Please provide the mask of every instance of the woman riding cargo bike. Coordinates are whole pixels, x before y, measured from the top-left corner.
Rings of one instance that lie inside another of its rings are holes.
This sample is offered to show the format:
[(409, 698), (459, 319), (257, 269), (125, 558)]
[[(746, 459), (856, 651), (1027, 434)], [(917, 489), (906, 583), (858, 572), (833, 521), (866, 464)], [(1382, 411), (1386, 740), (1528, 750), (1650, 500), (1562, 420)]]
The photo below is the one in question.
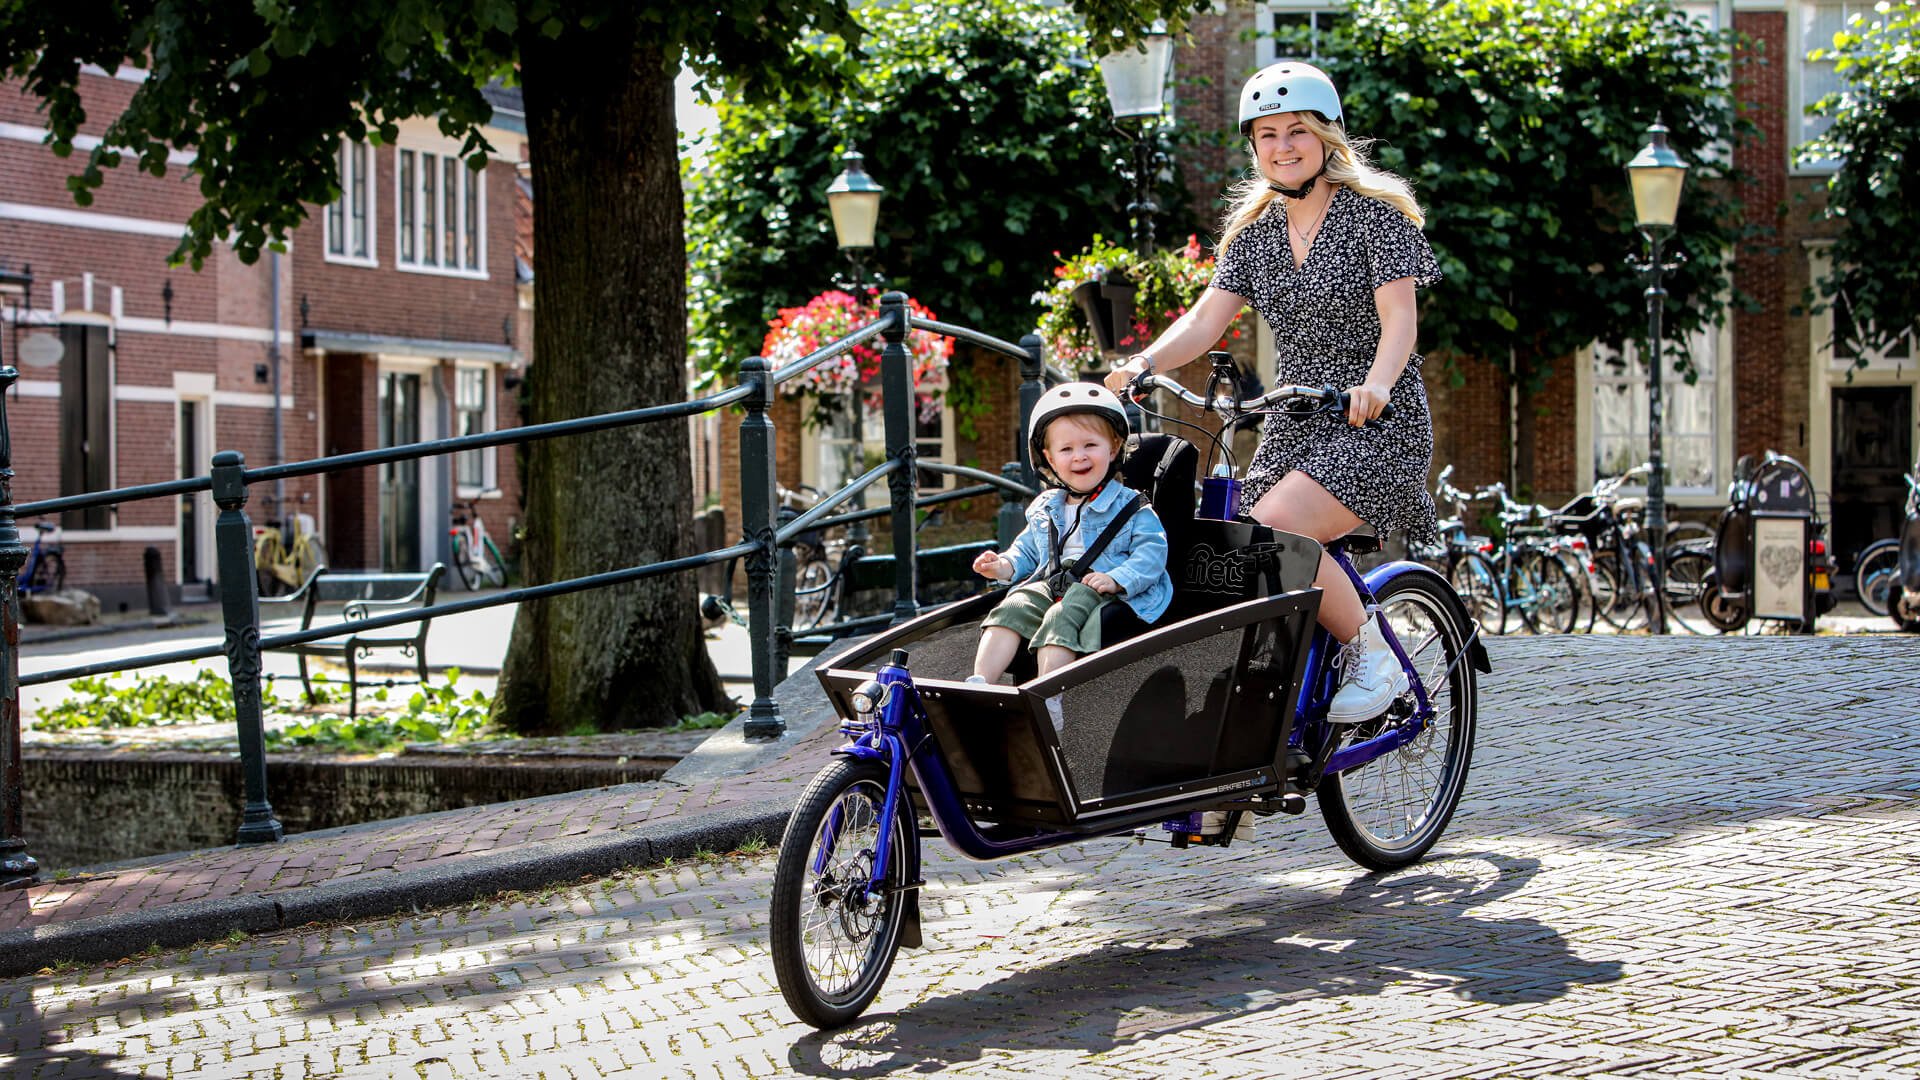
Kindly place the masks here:
[[(991, 591), (903, 622), (820, 664), (819, 676), (849, 738), (801, 797), (779, 847), (769, 935), (779, 986), (797, 1017), (822, 1028), (851, 1022), (876, 997), (900, 947), (919, 947), (923, 817), (964, 857), (985, 861), (1111, 835), (1160, 840), (1175, 848), (1231, 845), (1260, 816), (1303, 813), (1310, 795), (1344, 853), (1371, 870), (1404, 866), (1422, 857), (1444, 831), (1464, 788), (1476, 726), (1478, 672), (1489, 670), (1476, 626), (1441, 576), (1413, 562), (1391, 562), (1360, 575), (1348, 556), (1376, 549), (1375, 537), (1345, 534), (1361, 521), (1426, 535), (1434, 526), (1423, 483), (1431, 434), (1411, 350), (1413, 284), (1435, 276), (1422, 238), (1401, 210), (1353, 190), (1355, 156), (1338, 129), (1339, 103), (1323, 73), (1294, 62), (1260, 71), (1242, 94), (1242, 116), (1262, 175), (1290, 204), (1257, 194), (1244, 204), (1209, 297), (1153, 344), (1163, 369), (1189, 359), (1217, 338), (1246, 295), (1283, 328), (1281, 380), (1353, 386), (1286, 385), (1243, 402), (1225, 354), (1217, 354), (1206, 395), (1195, 395), (1136, 359), (1117, 374), (1123, 390), (1161, 390), (1230, 421), (1258, 412), (1269, 419), (1242, 498), (1233, 475), (1208, 476), (1195, 514), (1195, 447), (1166, 433), (1129, 437), (1119, 482), (1145, 495), (1166, 535), (1172, 599), (1150, 626), (1102, 625), (1098, 648), (1041, 674), (1029, 651), (1014, 655), (1012, 683), (970, 682), (983, 621), (1005, 594)], [(1295, 233), (1284, 213), (1319, 216), (1281, 286), (1272, 256)], [(1307, 319), (1279, 309), (1289, 288), (1337, 303), (1346, 320)], [(1276, 99), (1323, 112), (1318, 118), (1268, 107)], [(1324, 172), (1323, 198), (1307, 200)]]

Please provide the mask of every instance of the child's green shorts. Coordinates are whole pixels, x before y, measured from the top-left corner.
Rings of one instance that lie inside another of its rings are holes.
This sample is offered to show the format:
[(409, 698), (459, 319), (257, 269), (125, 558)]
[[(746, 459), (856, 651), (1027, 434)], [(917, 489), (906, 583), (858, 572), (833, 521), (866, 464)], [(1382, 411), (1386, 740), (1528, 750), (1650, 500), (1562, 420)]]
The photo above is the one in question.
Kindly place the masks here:
[(983, 621), (982, 626), (1002, 626), (1015, 630), (1034, 650), (1046, 645), (1059, 645), (1081, 656), (1096, 651), (1101, 647), (1100, 610), (1113, 599), (1082, 583), (1074, 582), (1058, 602), (1054, 601), (1046, 582), (1042, 579), (1012, 589)]

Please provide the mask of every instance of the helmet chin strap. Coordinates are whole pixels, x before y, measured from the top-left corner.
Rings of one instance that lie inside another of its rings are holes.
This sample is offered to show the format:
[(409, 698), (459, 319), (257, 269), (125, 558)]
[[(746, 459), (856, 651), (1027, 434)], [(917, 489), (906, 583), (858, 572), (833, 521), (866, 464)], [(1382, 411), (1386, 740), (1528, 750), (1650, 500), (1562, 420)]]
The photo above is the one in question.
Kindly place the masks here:
[(1317, 172), (1305, 181), (1297, 188), (1288, 188), (1272, 180), (1268, 180), (1268, 185), (1271, 189), (1288, 198), (1298, 200), (1304, 198), (1313, 191), (1317, 180), (1325, 173), (1327, 165), (1327, 159), (1323, 156), (1322, 164)]

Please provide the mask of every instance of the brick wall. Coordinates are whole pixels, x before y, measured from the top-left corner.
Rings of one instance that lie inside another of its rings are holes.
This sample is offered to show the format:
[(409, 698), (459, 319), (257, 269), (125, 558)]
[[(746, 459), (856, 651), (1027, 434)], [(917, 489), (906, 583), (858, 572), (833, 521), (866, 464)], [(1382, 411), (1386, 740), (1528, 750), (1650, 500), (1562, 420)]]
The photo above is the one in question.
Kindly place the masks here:
[(1223, 10), (1194, 19), (1190, 42), (1176, 52), (1175, 76), (1178, 98), (1175, 121), (1189, 132), (1218, 133), (1218, 143), (1196, 148), (1181, 159), (1181, 179), (1189, 191), (1192, 221), (1169, 231), (1175, 238), (1191, 232), (1206, 237), (1217, 235), (1227, 180), (1245, 167), (1244, 144), (1237, 139), (1236, 124), (1238, 94), (1241, 83), (1252, 74), (1255, 62), (1255, 43), (1244, 39), (1254, 27), (1254, 9), (1249, 0), (1228, 0)]
[[(1786, 278), (1790, 261), (1800, 253), (1783, 249), (1778, 236), (1761, 236), (1737, 251), (1734, 284), (1758, 305), (1758, 311), (1736, 310), (1733, 317), (1735, 348), (1735, 454), (1779, 446), (1786, 427), (1780, 359), (1788, 349)], [(1735, 151), (1735, 167), (1750, 176), (1739, 192), (1748, 209), (1749, 219), (1778, 227), (1786, 222), (1788, 130), (1786, 110), (1788, 70), (1787, 15), (1778, 11), (1736, 11), (1734, 17), (1735, 29), (1752, 41), (1742, 49), (1742, 59), (1763, 61), (1737, 64), (1736, 95), (1750, 106), (1749, 117), (1759, 126), (1760, 138)]]

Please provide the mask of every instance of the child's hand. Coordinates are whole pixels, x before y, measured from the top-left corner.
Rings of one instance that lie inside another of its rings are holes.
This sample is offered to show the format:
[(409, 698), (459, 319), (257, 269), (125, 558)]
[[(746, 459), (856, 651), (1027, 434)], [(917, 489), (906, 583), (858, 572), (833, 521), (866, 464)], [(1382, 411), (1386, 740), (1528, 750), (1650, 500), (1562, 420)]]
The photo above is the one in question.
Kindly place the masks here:
[(1119, 592), (1119, 587), (1116, 581), (1107, 574), (1096, 571), (1088, 574), (1081, 580), (1083, 584), (1104, 595), (1112, 595)]
[(997, 552), (990, 550), (980, 552), (972, 565), (974, 572), (982, 576), (996, 580), (1003, 580), (1011, 575), (1012, 563)]

